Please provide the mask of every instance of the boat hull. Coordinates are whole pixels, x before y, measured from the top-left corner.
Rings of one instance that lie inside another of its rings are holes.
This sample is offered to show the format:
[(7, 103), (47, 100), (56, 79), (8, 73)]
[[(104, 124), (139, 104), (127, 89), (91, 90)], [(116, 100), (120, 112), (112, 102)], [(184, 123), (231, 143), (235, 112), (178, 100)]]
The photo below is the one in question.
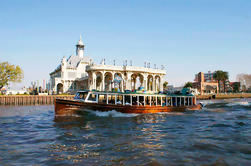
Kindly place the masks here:
[(149, 113), (170, 112), (174, 111), (175, 112), (182, 112), (188, 110), (198, 110), (202, 109), (202, 105), (201, 104), (189, 106), (142, 106), (132, 105), (134, 106), (108, 104), (92, 103), (86, 103), (81, 101), (75, 100), (74, 100), (55, 99), (55, 115), (58, 116), (69, 116), (75, 114), (80, 114), (84, 111), (86, 110), (103, 111), (109, 111), (116, 110), (117, 112), (126, 113), (133, 113), (140, 114)]

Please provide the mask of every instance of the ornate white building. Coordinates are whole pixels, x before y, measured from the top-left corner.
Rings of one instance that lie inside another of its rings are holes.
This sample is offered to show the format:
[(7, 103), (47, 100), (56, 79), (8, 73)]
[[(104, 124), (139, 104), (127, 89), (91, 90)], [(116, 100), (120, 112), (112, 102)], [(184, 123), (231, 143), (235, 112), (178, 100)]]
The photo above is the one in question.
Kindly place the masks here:
[(80, 39), (78, 42), (76, 46), (76, 55), (71, 55), (67, 60), (64, 56), (63, 58), (60, 65), (52, 72), (50, 74), (50, 90), (54, 93), (64, 93), (71, 92), (73, 93), (79, 89), (87, 89), (88, 87), (88, 75), (86, 71), (86, 66), (91, 64), (92, 63), (92, 59), (86, 56), (84, 56), (84, 45), (81, 37), (80, 35)]
[(156, 92), (163, 91), (163, 86), (164, 76), (166, 75), (166, 71), (162, 69), (153, 69), (149, 67), (124, 66), (106, 65), (104, 61), (99, 65), (93, 63), (92, 59), (84, 55), (84, 45), (80, 36), (80, 39), (76, 46), (76, 55), (72, 55), (67, 59), (64, 57), (61, 62), (61, 63), (57, 69), (50, 73), (50, 89), (55, 93), (74, 93), (79, 90), (90, 89), (88, 90), (110, 91), (115, 88), (121, 91), (128, 90), (135, 90), (139, 87), (144, 87), (145, 90)]

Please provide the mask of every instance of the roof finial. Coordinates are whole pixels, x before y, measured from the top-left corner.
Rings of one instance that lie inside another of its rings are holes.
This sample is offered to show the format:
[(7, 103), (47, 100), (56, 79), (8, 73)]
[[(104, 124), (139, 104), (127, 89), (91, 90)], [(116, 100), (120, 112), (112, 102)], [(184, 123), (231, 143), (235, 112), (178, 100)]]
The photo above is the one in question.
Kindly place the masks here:
[(80, 33), (80, 41), (82, 41), (82, 35)]
[(83, 45), (82, 36), (80, 33), (80, 38), (78, 42), (78, 45)]

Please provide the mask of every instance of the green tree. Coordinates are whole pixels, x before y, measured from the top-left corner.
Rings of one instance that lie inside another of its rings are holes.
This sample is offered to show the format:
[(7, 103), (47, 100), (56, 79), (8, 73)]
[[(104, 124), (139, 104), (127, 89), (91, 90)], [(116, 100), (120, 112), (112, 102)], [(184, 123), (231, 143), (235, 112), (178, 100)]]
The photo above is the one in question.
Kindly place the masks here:
[(214, 72), (216, 73), (213, 74), (213, 78), (218, 82), (219, 90), (219, 92), (221, 92), (221, 88), (220, 83), (223, 79), (223, 75), (224, 75), (222, 70), (218, 70)]
[(191, 88), (193, 87), (193, 83), (192, 82), (187, 82), (184, 86), (184, 88), (192, 87)]
[(240, 82), (234, 82), (233, 85), (233, 92), (235, 92), (235, 93), (240, 91)]
[(229, 78), (229, 76), (228, 72), (220, 70), (218, 70), (216, 71), (215, 72), (213, 76), (214, 79), (217, 80), (219, 88), (220, 93), (221, 92), (221, 88), (220, 84), (222, 81), (223, 84), (224, 92), (226, 92), (226, 86), (225, 88), (226, 82)]
[(168, 82), (166, 80), (163, 84), (164, 89), (168, 86)]
[(223, 71), (222, 75), (222, 79), (224, 87), (224, 92), (226, 92), (226, 82), (229, 78), (229, 76), (228, 72), (224, 71)]
[(0, 64), (0, 89), (1, 89), (5, 86), (9, 84), (9, 82), (21, 82), (21, 81), (23, 77), (23, 73), (22, 69), (18, 66), (12, 65), (7, 62), (3, 62), (1, 63)]

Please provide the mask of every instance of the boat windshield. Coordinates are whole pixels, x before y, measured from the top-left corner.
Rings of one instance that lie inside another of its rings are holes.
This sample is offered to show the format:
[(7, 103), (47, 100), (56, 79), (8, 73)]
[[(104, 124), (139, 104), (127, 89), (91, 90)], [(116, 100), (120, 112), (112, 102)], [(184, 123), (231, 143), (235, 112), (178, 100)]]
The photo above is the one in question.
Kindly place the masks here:
[(88, 92), (77, 92), (74, 98), (74, 99), (78, 99), (85, 100), (87, 96)]

